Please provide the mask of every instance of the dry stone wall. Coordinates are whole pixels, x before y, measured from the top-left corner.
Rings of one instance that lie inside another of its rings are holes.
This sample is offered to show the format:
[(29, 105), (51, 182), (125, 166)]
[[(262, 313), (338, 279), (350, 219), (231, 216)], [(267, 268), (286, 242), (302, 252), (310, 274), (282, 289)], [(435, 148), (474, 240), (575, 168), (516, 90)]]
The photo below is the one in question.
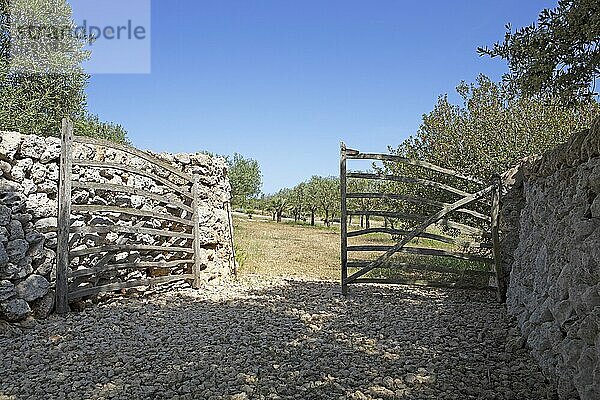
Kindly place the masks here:
[(516, 317), (527, 345), (536, 359), (550, 378), (554, 380), (562, 399), (580, 398), (585, 400), (600, 399), (600, 120), (591, 129), (574, 135), (568, 142), (540, 157), (528, 159), (504, 176), (509, 189), (503, 200), (502, 220), (503, 240), (503, 262), (510, 275), (507, 297), (508, 312)]
[[(61, 148), (60, 139), (0, 131), (0, 319), (19, 321), (28, 317), (45, 318), (52, 312), (54, 304), (54, 287), (56, 263), (59, 162)], [(205, 269), (203, 273), (206, 281), (217, 279), (231, 274), (234, 263), (229, 209), (230, 191), (225, 160), (198, 153), (194, 154), (153, 154), (158, 158), (199, 179), (200, 230), (203, 244), (201, 257)], [(149, 178), (113, 169), (73, 167), (73, 179), (79, 181), (117, 183), (155, 193), (166, 198), (178, 198), (172, 189)], [(115, 195), (96, 190), (73, 189), (73, 203), (124, 206), (148, 211), (172, 213), (177, 211), (157, 201), (134, 195)], [(74, 144), (73, 155), (77, 159), (112, 162), (133, 166), (153, 172), (170, 182), (183, 185), (175, 176), (156, 169), (151, 164), (124, 152), (107, 147), (84, 144)], [(122, 225), (126, 227), (147, 227), (160, 230), (185, 229), (171, 222), (127, 217), (123, 214), (83, 215), (72, 213), (71, 222), (73, 227), (96, 225)], [(138, 233), (72, 234), (70, 240), (72, 250), (101, 245), (132, 242), (154, 245), (166, 244), (156, 236)], [(170, 261), (175, 256), (167, 251), (157, 255), (135, 253), (117, 254), (117, 259), (134, 263), (144, 261)], [(114, 271), (106, 279), (115, 280), (147, 277), (152, 271)], [(88, 268), (93, 258), (76, 258), (71, 265), (72, 271)], [(92, 283), (82, 280), (72, 283), (84, 287)], [(191, 265), (183, 266), (181, 273), (189, 272)], [(176, 215), (185, 219), (190, 215)], [(102, 281), (98, 280), (93, 284), (100, 285)]]

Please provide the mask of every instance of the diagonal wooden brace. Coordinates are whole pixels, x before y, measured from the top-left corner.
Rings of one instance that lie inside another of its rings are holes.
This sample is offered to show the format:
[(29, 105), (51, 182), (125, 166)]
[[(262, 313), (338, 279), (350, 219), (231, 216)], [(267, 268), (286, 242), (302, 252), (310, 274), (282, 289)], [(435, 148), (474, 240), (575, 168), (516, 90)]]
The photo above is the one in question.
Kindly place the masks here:
[(442, 219), (448, 214), (461, 208), (468, 204), (481, 198), (494, 190), (498, 184), (494, 184), (478, 192), (465, 197), (455, 203), (446, 205), (445, 207), (436, 214), (430, 217), (406, 236), (393, 247), (384, 254), (364, 268), (358, 271), (347, 278), (344, 283), (345, 284), (351, 283), (374, 269), (379, 267), (388, 261), (391, 257), (405, 246), (412, 240), (424, 232), (428, 227)]

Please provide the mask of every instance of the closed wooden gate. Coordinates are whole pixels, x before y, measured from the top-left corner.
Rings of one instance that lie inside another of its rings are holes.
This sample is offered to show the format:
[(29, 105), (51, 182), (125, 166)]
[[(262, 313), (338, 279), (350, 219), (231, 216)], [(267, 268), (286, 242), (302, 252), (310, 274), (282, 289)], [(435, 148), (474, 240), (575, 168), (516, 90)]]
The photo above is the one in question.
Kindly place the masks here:
[[(478, 288), (492, 288), (498, 291), (499, 300), (503, 295), (503, 276), (499, 262), (498, 217), (501, 186), (499, 178), (489, 185), (476, 179), (433, 164), (396, 155), (363, 153), (349, 149), (342, 143), (340, 169), (341, 199), (341, 279), (343, 295), (347, 294), (348, 285), (359, 283), (409, 283), (423, 285)], [(369, 171), (352, 171), (347, 169), (348, 160), (370, 160)]]
[(204, 243), (200, 237), (198, 194), (199, 182), (197, 178), (150, 154), (126, 145), (74, 135), (71, 121), (64, 120), (63, 125), (60, 166), (56, 293), (56, 307), (59, 314), (69, 310), (69, 302), (102, 292), (188, 280), (199, 286), (200, 272), (204, 267), (201, 255)]

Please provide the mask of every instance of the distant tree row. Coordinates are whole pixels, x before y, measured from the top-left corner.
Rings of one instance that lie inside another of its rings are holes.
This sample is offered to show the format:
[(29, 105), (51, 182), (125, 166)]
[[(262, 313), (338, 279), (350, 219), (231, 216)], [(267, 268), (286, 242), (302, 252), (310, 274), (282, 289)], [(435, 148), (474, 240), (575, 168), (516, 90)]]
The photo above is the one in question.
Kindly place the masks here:
[(310, 180), (301, 183), (292, 188), (286, 188), (282, 189), (275, 194), (262, 196), (257, 202), (257, 208), (264, 212), (269, 212), (277, 222), (281, 222), (284, 216), (288, 216), (296, 222), (304, 220), (309, 221), (311, 225), (315, 225), (317, 217), (321, 217), (326, 226), (330, 226), (334, 219), (339, 216), (339, 200), (340, 196), (339, 183), (339, 179), (334, 177), (329, 177), (313, 176)]

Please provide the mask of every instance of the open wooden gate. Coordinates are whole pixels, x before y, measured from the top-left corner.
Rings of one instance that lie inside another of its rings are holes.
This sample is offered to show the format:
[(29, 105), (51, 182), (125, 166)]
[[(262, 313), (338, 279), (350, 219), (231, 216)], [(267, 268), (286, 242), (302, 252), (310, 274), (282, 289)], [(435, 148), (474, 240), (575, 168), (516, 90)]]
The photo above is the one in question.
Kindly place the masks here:
[(187, 280), (199, 288), (202, 271), (206, 265), (204, 246), (212, 246), (201, 233), (200, 221), (203, 211), (200, 205), (199, 188), (201, 184), (197, 175), (191, 175), (152, 155), (129, 146), (73, 134), (73, 124), (64, 119), (61, 146), (57, 243), (56, 302), (57, 312), (61, 315), (68, 311), (70, 302), (100, 293)]
[[(485, 184), (479, 180), (433, 164), (396, 155), (364, 153), (349, 149), (342, 142), (340, 169), (341, 201), (341, 242), (342, 292), (346, 296), (349, 284), (362, 283), (409, 283), (423, 285), (496, 289), (500, 301), (503, 296), (503, 276), (499, 260), (498, 217), (501, 185), (499, 177), (491, 184)], [(370, 172), (347, 171), (347, 160), (371, 160)], [(360, 226), (351, 220), (360, 216)]]

